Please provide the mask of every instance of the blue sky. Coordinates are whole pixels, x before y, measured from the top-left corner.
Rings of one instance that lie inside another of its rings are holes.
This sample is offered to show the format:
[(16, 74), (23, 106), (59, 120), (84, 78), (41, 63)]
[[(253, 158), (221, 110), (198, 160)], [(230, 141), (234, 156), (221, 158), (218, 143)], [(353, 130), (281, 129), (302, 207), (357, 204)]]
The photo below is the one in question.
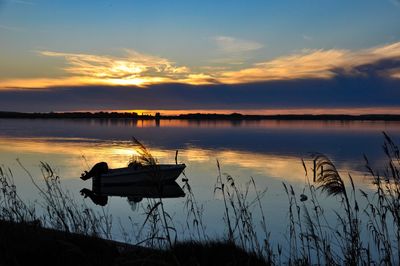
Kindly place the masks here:
[[(244, 84), (250, 89), (254, 83), (265, 83), (265, 90), (259, 94), (266, 98), (273, 84), (299, 81), (299, 86), (308, 80), (318, 80), (318, 86), (323, 87), (344, 75), (353, 80), (369, 78), (383, 79), (379, 86), (392, 84), (390, 88), (395, 94), (400, 76), (400, 2), (395, 0), (331, 1), (166, 1), (118, 1), (4, 0), (0, 2), (0, 92), (8, 95), (7, 109), (20, 110), (23, 104), (16, 95), (13, 99), (10, 94), (28, 90), (52, 90), (52, 96), (60, 86), (79, 94), (79, 88), (108, 86), (111, 94), (115, 86), (122, 86), (124, 91), (132, 87), (131, 97), (143, 92), (136, 88), (149, 89), (153, 86), (186, 85), (188, 90), (194, 86), (210, 88), (223, 85), (230, 86)], [(364, 102), (345, 101), (349, 108), (357, 106), (385, 106), (398, 107), (392, 102), (379, 101), (375, 103), (369, 100)], [(132, 100), (133, 109), (147, 108), (156, 109), (161, 106), (152, 105), (143, 98), (142, 103)], [(252, 105), (250, 98), (245, 105), (221, 103), (219, 107), (240, 109)], [(218, 103), (211, 104), (204, 99), (195, 106), (218, 109)], [(278, 108), (294, 108), (305, 103), (288, 102)], [(349, 99), (354, 86), (340, 82), (340, 86), (349, 86), (350, 91), (338, 90), (338, 93), (347, 93)], [(263, 105), (254, 101), (253, 108), (268, 108), (271, 103)], [(172, 109), (189, 108), (182, 103), (168, 107)], [(118, 105), (116, 100), (112, 109), (126, 109), (125, 104)], [(378, 63), (380, 68), (376, 72), (366, 71), (366, 66), (373, 69)], [(54, 108), (62, 110), (74, 104), (69, 103)], [(374, 88), (377, 95), (386, 90), (381, 88)], [(285, 97), (286, 90), (282, 89), (279, 97)], [(83, 105), (70, 108), (84, 109)], [(39, 101), (35, 95), (31, 101)], [(227, 97), (231, 93), (228, 88)]]

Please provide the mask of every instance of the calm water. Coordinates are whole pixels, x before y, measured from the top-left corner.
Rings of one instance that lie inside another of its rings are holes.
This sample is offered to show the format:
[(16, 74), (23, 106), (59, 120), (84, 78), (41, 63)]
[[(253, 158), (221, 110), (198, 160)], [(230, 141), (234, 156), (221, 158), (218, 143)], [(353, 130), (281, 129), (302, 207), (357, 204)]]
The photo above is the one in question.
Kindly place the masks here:
[[(268, 186), (268, 191), (263, 200), (264, 209), (273, 241), (284, 241), (282, 236), (286, 231), (288, 202), (282, 185), (282, 181), (292, 185), (299, 194), (305, 188), (305, 177), (301, 159), (309, 160), (311, 152), (322, 152), (329, 156), (343, 173), (352, 173), (358, 187), (367, 190), (371, 187), (371, 181), (365, 174), (363, 154), (367, 155), (374, 166), (379, 167), (384, 159), (381, 146), (383, 142), (382, 130), (391, 135), (396, 143), (400, 143), (400, 122), (394, 122), (263, 121), (256, 122), (204, 121), (200, 122), (184, 121), (149, 121), (111, 120), (28, 120), (0, 119), (0, 164), (10, 167), (14, 174), (19, 192), (26, 200), (34, 200), (37, 196), (37, 191), (29, 179), (16, 162), (16, 157), (33, 173), (36, 178), (40, 179), (39, 161), (46, 161), (57, 170), (67, 188), (80, 199), (79, 190), (84, 187), (91, 188), (91, 182), (79, 180), (80, 174), (98, 161), (106, 161), (111, 168), (125, 166), (135, 152), (131, 140), (132, 135), (143, 142), (161, 163), (174, 163), (175, 151), (179, 150), (178, 161), (185, 163), (187, 167), (185, 171), (199, 202), (204, 205), (204, 219), (209, 236), (223, 236), (222, 202), (218, 195), (214, 195), (214, 186), (218, 172), (215, 160), (219, 160), (223, 172), (231, 174), (242, 187), (253, 176), (260, 190)], [(144, 210), (133, 211), (125, 198), (111, 197), (107, 208), (114, 218), (118, 216), (123, 225), (127, 225), (129, 216), (140, 219)], [(184, 226), (183, 199), (166, 199), (167, 211), (173, 215), (178, 229)], [(339, 208), (339, 203), (333, 199), (322, 196), (326, 209)], [(118, 226), (114, 226), (114, 237), (119, 240), (121, 236)], [(88, 205), (94, 208), (100, 208), (87, 201)], [(181, 179), (177, 182), (182, 185)]]

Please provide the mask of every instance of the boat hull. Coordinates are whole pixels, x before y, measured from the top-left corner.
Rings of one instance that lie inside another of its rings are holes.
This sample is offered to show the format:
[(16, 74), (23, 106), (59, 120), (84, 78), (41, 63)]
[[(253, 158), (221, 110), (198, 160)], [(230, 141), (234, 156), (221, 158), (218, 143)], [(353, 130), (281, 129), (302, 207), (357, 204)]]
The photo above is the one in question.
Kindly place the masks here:
[(174, 182), (179, 176), (185, 168), (185, 164), (178, 164), (174, 165), (159, 165), (143, 166), (135, 169), (131, 167), (115, 169), (111, 169), (106, 173), (93, 178), (93, 191), (103, 194), (114, 193), (124, 187), (130, 187), (136, 191), (135, 187), (145, 186), (152, 186), (156, 188), (164, 184)]

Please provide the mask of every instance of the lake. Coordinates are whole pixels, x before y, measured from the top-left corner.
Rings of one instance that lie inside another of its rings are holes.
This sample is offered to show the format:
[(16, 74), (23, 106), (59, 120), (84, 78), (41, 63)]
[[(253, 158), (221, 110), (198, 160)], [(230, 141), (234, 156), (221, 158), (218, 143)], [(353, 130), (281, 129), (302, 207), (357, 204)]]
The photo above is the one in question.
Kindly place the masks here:
[[(104, 161), (112, 168), (125, 166), (136, 152), (131, 137), (139, 139), (161, 163), (175, 163), (175, 153), (178, 149), (178, 161), (187, 164), (185, 171), (197, 200), (204, 210), (203, 217), (208, 236), (217, 238), (226, 235), (223, 217), (223, 202), (218, 192), (214, 193), (218, 173), (217, 160), (220, 164), (222, 174), (226, 173), (234, 177), (236, 185), (244, 190), (250, 177), (254, 178), (258, 191), (267, 188), (267, 192), (261, 200), (272, 242), (285, 244), (288, 225), (288, 200), (282, 182), (292, 185), (297, 194), (305, 193), (307, 181), (302, 163), (302, 158), (311, 167), (310, 154), (317, 152), (326, 154), (336, 165), (343, 177), (350, 173), (355, 181), (356, 186), (366, 191), (371, 191), (373, 181), (367, 174), (363, 155), (366, 155), (374, 168), (381, 169), (385, 160), (382, 145), (384, 140), (382, 131), (388, 133), (396, 143), (400, 143), (400, 122), (326, 121), (279, 121), (271, 120), (249, 121), (227, 121), (151, 120), (139, 121), (119, 119), (104, 120), (78, 119), (0, 119), (0, 164), (12, 170), (19, 193), (24, 200), (34, 202), (38, 197), (38, 192), (27, 175), (16, 161), (17, 157), (39, 183), (41, 179), (40, 161), (49, 163), (61, 177), (64, 186), (79, 200), (85, 201), (87, 205), (95, 209), (101, 208), (79, 194), (81, 188), (91, 188), (90, 180), (84, 181), (78, 178), (82, 172), (89, 169), (97, 162)], [(132, 219), (140, 223), (143, 219), (145, 200), (134, 211), (125, 198), (111, 197), (105, 209), (114, 217), (113, 239), (124, 240), (119, 226), (130, 228)], [(186, 216), (184, 209), (185, 198), (165, 199), (165, 208), (173, 218), (179, 238), (183, 239), (189, 234), (185, 228)], [(341, 206), (337, 199), (321, 194), (320, 199), (326, 210), (339, 210)], [(257, 225), (260, 220), (260, 216), (254, 212), (254, 220)], [(251, 189), (248, 197), (251, 201), (256, 195)], [(177, 184), (184, 185), (180, 177)]]

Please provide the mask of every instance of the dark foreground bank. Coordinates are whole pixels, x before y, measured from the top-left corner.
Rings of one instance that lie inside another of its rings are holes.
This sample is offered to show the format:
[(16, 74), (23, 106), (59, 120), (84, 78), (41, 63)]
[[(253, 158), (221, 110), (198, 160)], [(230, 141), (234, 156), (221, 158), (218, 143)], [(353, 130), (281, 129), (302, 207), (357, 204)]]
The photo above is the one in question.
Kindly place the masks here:
[(253, 254), (247, 252), (230, 243), (212, 242), (201, 244), (192, 242), (178, 243), (172, 248), (167, 250), (160, 250), (140, 247), (102, 239), (43, 228), (37, 224), (15, 223), (0, 221), (0, 265), (268, 265), (265, 261)]

